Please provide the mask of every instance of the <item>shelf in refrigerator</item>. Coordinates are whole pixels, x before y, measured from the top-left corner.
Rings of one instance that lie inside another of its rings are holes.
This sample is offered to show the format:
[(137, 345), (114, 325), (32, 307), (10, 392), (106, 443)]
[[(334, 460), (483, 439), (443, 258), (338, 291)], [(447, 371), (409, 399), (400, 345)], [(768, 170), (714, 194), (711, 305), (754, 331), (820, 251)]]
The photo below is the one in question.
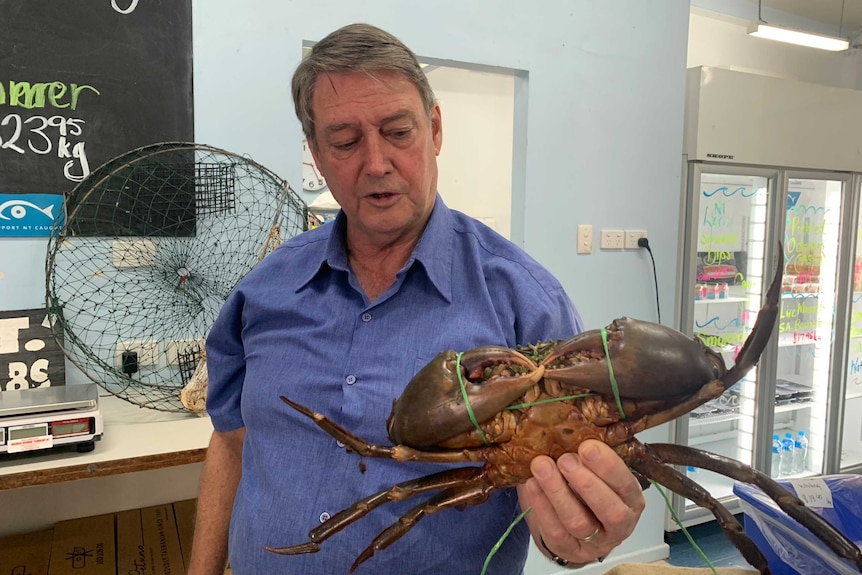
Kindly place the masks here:
[[(715, 474), (708, 472), (698, 471), (698, 478), (695, 480), (716, 499), (723, 500), (734, 496), (733, 491), (734, 480), (721, 475)], [(699, 507), (686, 498), (686, 512), (690, 512)]]
[(802, 346), (813, 345), (820, 343), (819, 341), (812, 339), (804, 339), (796, 342), (790, 341), (783, 341), (779, 340), (778, 348), (786, 348)]
[(697, 417), (689, 417), (689, 425), (693, 427), (711, 424), (721, 423), (740, 419), (743, 416), (737, 411), (728, 411), (726, 412), (718, 413)]
[(725, 303), (746, 303), (749, 301), (748, 298), (742, 297), (728, 297), (724, 298), (714, 298), (698, 299), (694, 300), (696, 304)]
[(777, 413), (781, 413), (798, 410), (809, 408), (814, 405), (814, 401), (808, 401), (806, 402), (797, 402), (780, 405), (776, 405), (774, 412)]
[(729, 440), (737, 441), (739, 437), (740, 431), (735, 429), (733, 430), (715, 433), (711, 433), (704, 435), (689, 435), (688, 441), (688, 445), (692, 447), (715, 444)]

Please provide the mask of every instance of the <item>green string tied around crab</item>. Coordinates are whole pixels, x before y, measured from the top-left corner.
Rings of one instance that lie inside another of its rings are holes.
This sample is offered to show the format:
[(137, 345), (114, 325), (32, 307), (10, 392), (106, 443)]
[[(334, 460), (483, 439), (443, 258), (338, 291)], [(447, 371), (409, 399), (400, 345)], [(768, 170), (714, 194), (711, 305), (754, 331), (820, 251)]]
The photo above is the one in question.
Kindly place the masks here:
[(616, 403), (622, 420), (626, 420), (626, 415), (623, 409), (620, 396), (617, 382), (615, 378), (608, 347), (607, 336), (607, 328), (601, 328), (600, 332), (609, 374), (609, 378)]

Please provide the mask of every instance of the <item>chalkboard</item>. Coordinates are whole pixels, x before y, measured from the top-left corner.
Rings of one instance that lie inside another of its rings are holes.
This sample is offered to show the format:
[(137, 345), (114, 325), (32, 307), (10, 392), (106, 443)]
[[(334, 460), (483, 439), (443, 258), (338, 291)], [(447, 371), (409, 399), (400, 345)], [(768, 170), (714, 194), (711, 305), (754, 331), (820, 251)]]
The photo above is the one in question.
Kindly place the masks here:
[(194, 141), (193, 123), (192, 42), (191, 0), (0, 0), (0, 193), (66, 193), (102, 164), (128, 151), (152, 143), (170, 141)]

